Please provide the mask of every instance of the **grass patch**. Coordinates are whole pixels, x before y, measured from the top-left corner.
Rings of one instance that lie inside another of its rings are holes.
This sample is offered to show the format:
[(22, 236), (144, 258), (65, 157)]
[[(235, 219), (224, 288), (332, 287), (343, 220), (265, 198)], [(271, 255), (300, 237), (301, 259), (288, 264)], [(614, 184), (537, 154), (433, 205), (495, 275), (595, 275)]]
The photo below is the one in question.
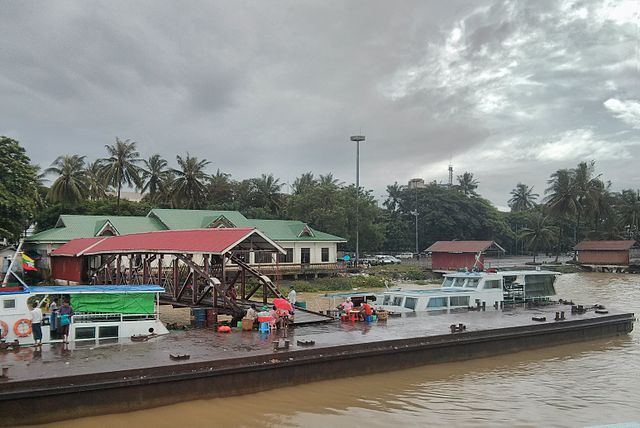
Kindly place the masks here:
[(385, 278), (378, 276), (372, 276), (356, 275), (358, 276), (320, 278), (309, 281), (300, 280), (281, 285), (280, 289), (284, 292), (289, 290), (289, 285), (294, 285), (297, 292), (347, 291), (356, 288), (385, 288)]

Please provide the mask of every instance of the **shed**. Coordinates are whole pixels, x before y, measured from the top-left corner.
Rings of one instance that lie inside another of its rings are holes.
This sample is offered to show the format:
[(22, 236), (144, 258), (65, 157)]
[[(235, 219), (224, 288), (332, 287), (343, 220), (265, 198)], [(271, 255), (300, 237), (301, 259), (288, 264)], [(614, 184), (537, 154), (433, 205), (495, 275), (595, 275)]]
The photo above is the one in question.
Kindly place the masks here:
[(505, 250), (493, 241), (437, 241), (425, 250), (432, 253), (432, 270), (455, 270), (465, 268), (471, 270), (484, 268), (484, 263), (485, 253), (489, 251), (505, 252)]
[(625, 266), (629, 266), (631, 261), (637, 257), (637, 248), (635, 240), (594, 240), (590, 241), (583, 241), (577, 244), (574, 248), (578, 254), (577, 259), (580, 264), (591, 265)]

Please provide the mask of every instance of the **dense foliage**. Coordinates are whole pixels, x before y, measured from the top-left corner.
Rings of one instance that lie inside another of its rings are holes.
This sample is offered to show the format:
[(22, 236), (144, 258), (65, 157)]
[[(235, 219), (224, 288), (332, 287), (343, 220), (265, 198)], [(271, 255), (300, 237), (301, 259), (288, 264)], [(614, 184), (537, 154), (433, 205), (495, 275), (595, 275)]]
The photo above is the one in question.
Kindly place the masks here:
[[(14, 240), (31, 224), (36, 223), (37, 231), (52, 227), (60, 214), (100, 214), (145, 215), (152, 207), (230, 210), (237, 210), (250, 218), (301, 220), (319, 230), (347, 238), (345, 250), (354, 251), (356, 211), (359, 213), (361, 251), (411, 251), (424, 249), (437, 240), (468, 239), (495, 240), (511, 254), (569, 251), (581, 239), (640, 239), (640, 193), (630, 189), (615, 193), (595, 170), (595, 163), (580, 163), (574, 168), (559, 169), (551, 174), (542, 201), (532, 187), (519, 181), (510, 193), (511, 213), (500, 212), (478, 193), (479, 183), (472, 172), (464, 172), (453, 185), (430, 184), (409, 188), (396, 183), (387, 187), (387, 198), (380, 206), (370, 191), (340, 182), (331, 173), (318, 176), (309, 171), (296, 178), (288, 194), (284, 192), (284, 183), (271, 174), (262, 174), (258, 177), (238, 180), (219, 170), (212, 174), (208, 171), (211, 161), (188, 154), (176, 156), (176, 169), (158, 154), (142, 159), (134, 141), (116, 139), (115, 144), (105, 146), (107, 157), (89, 162), (81, 155), (60, 155), (44, 173), (54, 180), (47, 189), (41, 185), (37, 167), (32, 165), (19, 143), (3, 136), (0, 140), (0, 236)], [(143, 202), (120, 201), (122, 188), (134, 188), (144, 193)]]

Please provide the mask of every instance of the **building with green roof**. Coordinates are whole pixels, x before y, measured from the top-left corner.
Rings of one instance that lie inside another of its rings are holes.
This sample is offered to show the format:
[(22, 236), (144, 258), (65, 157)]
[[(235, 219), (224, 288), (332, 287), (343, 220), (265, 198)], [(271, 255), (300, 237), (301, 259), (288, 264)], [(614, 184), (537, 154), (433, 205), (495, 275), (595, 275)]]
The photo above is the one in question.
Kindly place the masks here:
[[(61, 215), (54, 227), (25, 238), (25, 246), (40, 255), (39, 268), (49, 269), (48, 253), (74, 238), (84, 238), (166, 230), (178, 230), (229, 227), (255, 227), (287, 250), (287, 255), (280, 255), (279, 264), (302, 265), (333, 263), (337, 260), (337, 244), (347, 241), (343, 238), (313, 229), (305, 223), (297, 220), (279, 220), (249, 219), (237, 211), (165, 209), (153, 209), (145, 216), (77, 215)], [(274, 262), (263, 254), (250, 255), (250, 262), (254, 264), (270, 264)]]

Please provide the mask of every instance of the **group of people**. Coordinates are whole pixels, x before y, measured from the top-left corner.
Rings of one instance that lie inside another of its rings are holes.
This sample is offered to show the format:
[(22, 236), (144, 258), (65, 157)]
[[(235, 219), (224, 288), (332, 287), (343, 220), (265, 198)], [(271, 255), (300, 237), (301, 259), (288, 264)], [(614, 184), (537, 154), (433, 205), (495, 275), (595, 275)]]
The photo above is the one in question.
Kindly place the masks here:
[(366, 300), (361, 303), (359, 307), (356, 308), (350, 297), (346, 297), (348, 298), (336, 308), (344, 314), (348, 314), (352, 311), (357, 310), (359, 313), (359, 319), (364, 320), (369, 316), (375, 315), (375, 310)]
[[(56, 334), (62, 337), (64, 343), (68, 343), (69, 337), (69, 329), (74, 312), (68, 300), (63, 300), (62, 306), (58, 309), (58, 299), (53, 299), (49, 305), (49, 323), (52, 335)], [(44, 315), (42, 311), (40, 302), (36, 301), (32, 303), (32, 309), (30, 313), (32, 332), (36, 346), (42, 345), (42, 326)]]
[(274, 306), (272, 306), (270, 310), (268, 305), (264, 305), (261, 312), (258, 312), (255, 304), (252, 304), (245, 314), (245, 318), (253, 320), (254, 328), (257, 328), (258, 324), (258, 317), (269, 317), (269, 322), (278, 329), (285, 328), (293, 323), (293, 314), (284, 309), (279, 309)]

